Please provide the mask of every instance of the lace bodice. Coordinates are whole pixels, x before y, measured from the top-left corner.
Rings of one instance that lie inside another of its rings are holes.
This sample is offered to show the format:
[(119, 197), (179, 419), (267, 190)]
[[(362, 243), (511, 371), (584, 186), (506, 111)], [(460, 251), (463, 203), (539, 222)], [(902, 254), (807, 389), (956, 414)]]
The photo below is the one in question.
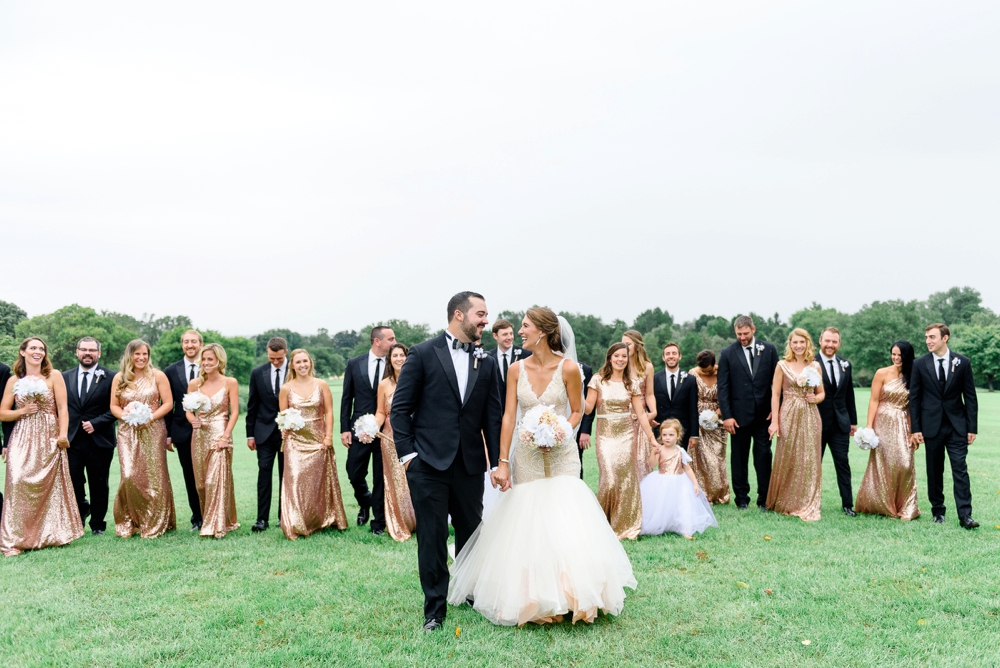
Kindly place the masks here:
[[(576, 477), (580, 476), (580, 463), (575, 440), (568, 444), (553, 449), (547, 454), (535, 448), (515, 446), (511, 456), (513, 484), (522, 484), (543, 478), (564, 475)], [(517, 383), (518, 421), (512, 441), (517, 442), (520, 429), (520, 421), (523, 414), (535, 406), (542, 404), (553, 407), (556, 412), (568, 417), (571, 412), (565, 384), (562, 377), (564, 360), (560, 361), (548, 385), (540, 396), (536, 396), (531, 386), (525, 366), (524, 360), (519, 360), (520, 366)], [(546, 458), (548, 462), (548, 475), (546, 475)]]

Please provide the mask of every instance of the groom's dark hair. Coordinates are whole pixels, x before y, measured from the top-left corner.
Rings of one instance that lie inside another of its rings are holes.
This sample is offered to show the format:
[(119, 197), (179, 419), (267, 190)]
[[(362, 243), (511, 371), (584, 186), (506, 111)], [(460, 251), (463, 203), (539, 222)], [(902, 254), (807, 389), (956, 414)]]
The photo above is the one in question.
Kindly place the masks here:
[(447, 308), (448, 312), (448, 320), (449, 324), (454, 318), (456, 310), (466, 314), (471, 307), (471, 298), (477, 298), (485, 301), (484, 295), (469, 291), (465, 291), (456, 294), (449, 300)]

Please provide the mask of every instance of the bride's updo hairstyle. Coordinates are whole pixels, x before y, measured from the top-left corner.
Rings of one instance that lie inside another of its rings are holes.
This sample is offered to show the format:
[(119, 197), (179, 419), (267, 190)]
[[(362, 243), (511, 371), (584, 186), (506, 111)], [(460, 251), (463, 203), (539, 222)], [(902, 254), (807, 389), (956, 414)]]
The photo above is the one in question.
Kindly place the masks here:
[(560, 325), (557, 314), (549, 308), (543, 307), (533, 307), (526, 312), (526, 317), (545, 334), (546, 340), (550, 349), (556, 353), (560, 353), (564, 352), (564, 347), (560, 333)]

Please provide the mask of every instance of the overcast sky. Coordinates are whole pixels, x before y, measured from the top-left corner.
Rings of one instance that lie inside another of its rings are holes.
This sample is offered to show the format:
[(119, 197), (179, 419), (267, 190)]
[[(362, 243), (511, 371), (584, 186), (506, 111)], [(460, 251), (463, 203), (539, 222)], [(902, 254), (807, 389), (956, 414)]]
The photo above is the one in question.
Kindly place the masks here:
[(461, 3), (52, 3), (7, 1), (0, 10), (0, 295), (36, 316), (73, 302), (139, 316), (188, 314), (198, 326), (246, 336), (271, 328), (350, 330), (391, 316), (443, 327), (447, 298), (463, 288), (483, 292), (492, 312), (538, 305), (628, 320), (657, 305), (684, 321), (705, 312), (729, 316), (745, 310), (785, 316), (814, 301), (850, 312), (873, 300), (920, 298), (958, 284), (982, 290), (986, 306), (1000, 310), (997, 250), (1000, 239), (1000, 3), (843, 2)]

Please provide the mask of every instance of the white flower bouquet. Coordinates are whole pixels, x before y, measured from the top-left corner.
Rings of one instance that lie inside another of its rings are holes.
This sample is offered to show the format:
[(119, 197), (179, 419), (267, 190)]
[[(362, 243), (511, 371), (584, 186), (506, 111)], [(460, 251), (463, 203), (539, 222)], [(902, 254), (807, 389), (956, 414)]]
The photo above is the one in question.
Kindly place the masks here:
[(363, 443), (371, 443), (379, 433), (379, 427), (373, 414), (364, 414), (358, 418), (355, 422), (353, 430), (359, 441)]
[(713, 430), (719, 428), (720, 424), (720, 419), (716, 412), (708, 409), (707, 409), (699, 413), (699, 426), (704, 429), (709, 430)]
[(294, 408), (288, 408), (278, 413), (275, 419), (278, 428), (282, 431), (296, 431), (305, 427), (305, 421), (300, 411)]
[(14, 393), (16, 397), (24, 399), (40, 397), (44, 395), (48, 388), (44, 380), (34, 377), (26, 377), (16, 380), (14, 387)]
[(148, 424), (152, 419), (153, 412), (147, 404), (138, 401), (134, 401), (126, 405), (122, 419), (126, 423), (134, 427), (141, 426)]
[(556, 413), (554, 407), (540, 404), (526, 412), (522, 419), (521, 427), (518, 436), (522, 446), (547, 450), (564, 445), (572, 441), (573, 435), (573, 428), (565, 417)]
[(799, 387), (808, 387), (812, 388), (820, 386), (822, 383), (822, 376), (813, 366), (807, 366), (800, 375), (796, 382)]
[(183, 396), (182, 403), (184, 410), (196, 413), (200, 411), (207, 410), (211, 407), (211, 399), (206, 395), (200, 391), (196, 391), (191, 393), (187, 393)]
[(871, 450), (875, 448), (879, 445), (879, 438), (871, 428), (861, 428), (856, 431), (854, 437), (858, 447), (864, 450)]

